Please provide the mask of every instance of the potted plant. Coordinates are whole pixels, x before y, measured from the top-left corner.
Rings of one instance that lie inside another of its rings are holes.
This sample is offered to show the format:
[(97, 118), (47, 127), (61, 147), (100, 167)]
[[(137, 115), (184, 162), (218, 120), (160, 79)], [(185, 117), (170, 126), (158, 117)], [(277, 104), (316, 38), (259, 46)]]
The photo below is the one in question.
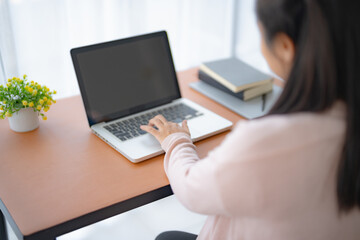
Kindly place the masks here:
[(47, 118), (43, 112), (47, 112), (52, 104), (57, 102), (53, 99), (53, 95), (56, 94), (56, 91), (51, 91), (47, 86), (42, 86), (36, 82), (33, 81), (29, 82), (26, 75), (24, 75), (23, 79), (17, 78), (8, 79), (6, 85), (0, 85), (0, 119), (4, 119), (7, 117), (9, 120), (9, 124), (11, 129), (17, 132), (26, 132), (38, 128), (39, 124), (39, 114), (43, 120), (47, 120)]

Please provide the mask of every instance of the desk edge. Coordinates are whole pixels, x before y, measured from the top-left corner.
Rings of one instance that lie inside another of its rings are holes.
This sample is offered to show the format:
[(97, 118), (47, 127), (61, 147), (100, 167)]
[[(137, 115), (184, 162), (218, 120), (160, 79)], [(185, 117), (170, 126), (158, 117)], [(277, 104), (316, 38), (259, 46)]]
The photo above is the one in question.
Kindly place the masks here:
[(166, 197), (173, 194), (170, 184), (156, 189), (126, 200), (98, 210), (59, 224), (43, 230), (36, 232), (24, 237), (21, 239), (28, 240), (45, 240), (54, 239), (62, 235), (76, 230), (100, 221), (136, 208)]
[[(1, 198), (0, 199), (0, 210), (3, 214), (5, 218), (5, 219), (10, 225), (13, 231), (19, 240), (24, 238), (22, 237), (24, 237), (19, 228), (15, 222), (13, 218), (5, 205)], [(6, 221), (5, 224), (6, 226)]]

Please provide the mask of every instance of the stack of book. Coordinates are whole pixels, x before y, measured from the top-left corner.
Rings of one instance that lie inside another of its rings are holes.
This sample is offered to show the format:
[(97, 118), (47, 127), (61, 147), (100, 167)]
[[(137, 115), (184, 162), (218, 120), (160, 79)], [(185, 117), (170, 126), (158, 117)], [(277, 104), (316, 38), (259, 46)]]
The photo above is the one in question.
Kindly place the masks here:
[(244, 101), (254, 98), (272, 91), (273, 87), (273, 81), (272, 77), (259, 71), (242, 61), (236, 58), (228, 58), (220, 60), (205, 63), (200, 66), (199, 73), (199, 79), (204, 82), (216, 88), (234, 96)]

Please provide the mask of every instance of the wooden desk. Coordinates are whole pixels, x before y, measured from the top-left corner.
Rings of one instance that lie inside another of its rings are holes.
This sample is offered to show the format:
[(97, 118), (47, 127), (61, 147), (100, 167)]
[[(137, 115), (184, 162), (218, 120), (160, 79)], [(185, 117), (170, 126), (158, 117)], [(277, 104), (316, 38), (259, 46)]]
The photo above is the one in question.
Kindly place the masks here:
[[(110, 147), (92, 133), (89, 128), (80, 95), (70, 98), (59, 100), (48, 113), (48, 120), (40, 122), (40, 128), (28, 133), (16, 133), (10, 130), (7, 120), (0, 120), (0, 209), (13, 228), (18, 238), (28, 240), (54, 239), (58, 236), (170, 195), (172, 192), (163, 169), (163, 155), (151, 159), (137, 164), (132, 163)], [(197, 69), (191, 69), (178, 74), (181, 92), (183, 96), (192, 100), (235, 123), (241, 119), (241, 117), (188, 87), (189, 82), (197, 81)], [(196, 143), (200, 157), (204, 157), (207, 153), (221, 142), (228, 132), (226, 132)]]

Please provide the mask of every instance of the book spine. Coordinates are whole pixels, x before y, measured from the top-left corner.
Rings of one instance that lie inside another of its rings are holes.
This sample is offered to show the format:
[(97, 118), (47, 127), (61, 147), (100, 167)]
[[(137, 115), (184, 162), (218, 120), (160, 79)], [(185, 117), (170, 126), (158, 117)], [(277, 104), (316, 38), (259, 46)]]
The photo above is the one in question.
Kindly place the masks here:
[(242, 100), (244, 100), (244, 91), (243, 91), (236, 93), (233, 92), (226, 87), (221, 84), (217, 81), (215, 80), (210, 76), (201, 70), (199, 70), (198, 74), (198, 78), (202, 81), (220, 90), (229, 94)]

